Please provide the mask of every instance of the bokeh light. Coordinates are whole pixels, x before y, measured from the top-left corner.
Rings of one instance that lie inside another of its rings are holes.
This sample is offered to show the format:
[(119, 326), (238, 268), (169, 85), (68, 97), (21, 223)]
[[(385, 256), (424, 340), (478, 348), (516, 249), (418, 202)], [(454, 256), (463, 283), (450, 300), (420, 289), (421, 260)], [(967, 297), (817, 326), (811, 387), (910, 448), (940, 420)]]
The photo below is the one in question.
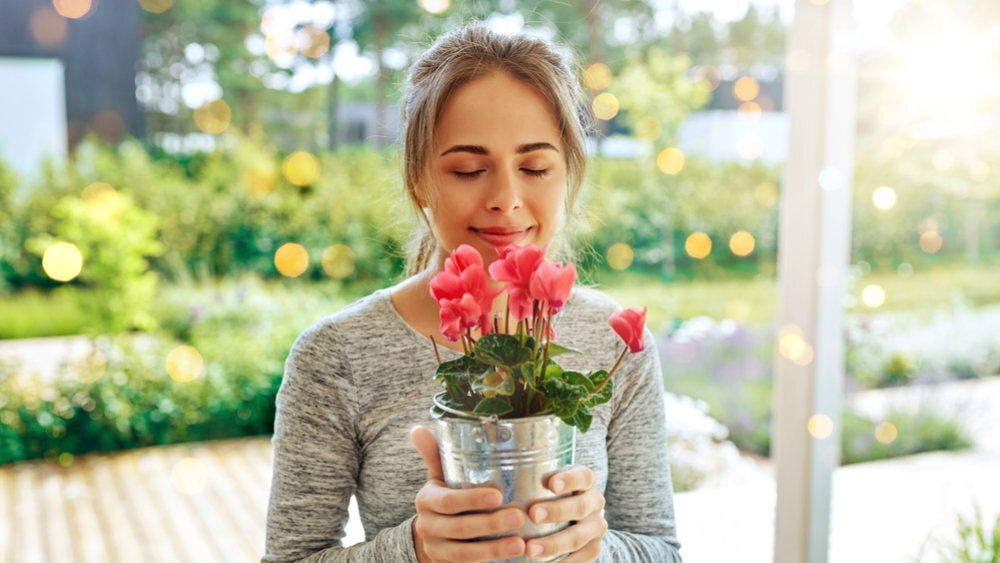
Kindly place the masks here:
[(279, 248), (275, 253), (274, 262), (277, 269), (283, 276), (295, 278), (299, 276), (305, 272), (308, 268), (309, 262), (309, 256), (307, 251), (302, 245), (295, 243), (286, 243)]
[(319, 176), (319, 160), (313, 155), (304, 151), (296, 151), (287, 156), (284, 160), (282, 166), (282, 172), (287, 181), (298, 186), (308, 186), (313, 184)]
[(165, 12), (173, 6), (173, 0), (138, 0), (139, 5), (148, 12), (155, 13), (161, 13)]
[(702, 259), (706, 257), (710, 254), (712, 246), (712, 242), (709, 236), (703, 232), (695, 232), (688, 236), (685, 242), (685, 250), (690, 257), (697, 259)]
[(630, 245), (626, 243), (615, 243), (608, 248), (606, 255), (608, 264), (612, 269), (620, 271), (628, 269), (634, 261), (634, 251)]
[(109, 184), (102, 182), (93, 182), (84, 188), (81, 197), (88, 215), (95, 222), (102, 223), (120, 218), (123, 211), (124, 211), (120, 194)]
[(752, 253), (755, 247), (755, 239), (752, 234), (743, 230), (741, 230), (736, 232), (730, 237), (729, 246), (732, 253), (738, 256), (745, 257)]
[(760, 88), (759, 83), (754, 78), (747, 76), (743, 76), (735, 81), (733, 88), (733, 95), (742, 102), (748, 102), (753, 100), (759, 94)]
[(833, 423), (829, 416), (822, 414), (815, 414), (809, 418), (807, 425), (808, 431), (811, 436), (816, 439), (824, 439), (830, 436), (833, 431)]
[(194, 110), (193, 115), (195, 123), (199, 130), (209, 134), (216, 135), (220, 134), (229, 127), (231, 120), (231, 110), (227, 103), (221, 99), (213, 101), (207, 103)]
[(675, 147), (669, 147), (659, 152), (656, 159), (658, 169), (663, 173), (669, 175), (675, 175), (679, 173), (683, 170), (685, 163), (685, 157), (682, 151)]
[(861, 301), (867, 306), (871, 308), (877, 308), (884, 304), (886, 298), (886, 294), (883, 288), (876, 284), (871, 284), (864, 287), (861, 293)]
[(57, 13), (65, 18), (74, 19), (79, 19), (85, 16), (91, 11), (92, 5), (92, 0), (53, 0), (53, 5)]
[(754, 196), (757, 203), (764, 207), (768, 207), (772, 206), (777, 202), (779, 191), (777, 186), (774, 182), (764, 181), (757, 185), (755, 188)]
[(175, 464), (171, 472), (171, 482), (174, 488), (179, 492), (186, 495), (196, 494), (204, 490), (207, 484), (207, 477), (205, 468), (202, 462), (196, 458), (188, 457), (182, 459)]
[(620, 103), (617, 97), (613, 94), (606, 92), (598, 95), (593, 99), (592, 107), (595, 117), (602, 120), (609, 120), (615, 117), (618, 113), (620, 107)]
[(650, 116), (643, 116), (636, 121), (635, 128), (635, 134), (637, 138), (647, 141), (654, 141), (660, 137), (662, 130), (662, 124), (657, 118)]
[(897, 199), (897, 195), (894, 189), (888, 186), (882, 186), (873, 191), (872, 200), (875, 207), (882, 210), (887, 210), (893, 207), (896, 203)]
[(199, 377), (203, 373), (204, 365), (204, 361), (200, 352), (194, 347), (187, 345), (179, 345), (171, 350), (166, 357), (165, 364), (166, 370), (171, 379), (178, 382), (189, 382)]
[(334, 244), (324, 250), (322, 257), (322, 268), (327, 275), (335, 279), (343, 279), (348, 277), (354, 273), (356, 266), (356, 256), (353, 250), (345, 244)]
[(327, 30), (314, 25), (307, 25), (299, 30), (296, 37), (297, 41), (297, 47), (300, 52), (310, 58), (320, 58), (330, 50), (330, 38)]
[(742, 136), (737, 142), (737, 153), (743, 158), (749, 160), (754, 160), (760, 157), (764, 151), (764, 143), (762, 138), (758, 134), (749, 133)]
[(935, 230), (929, 230), (922, 233), (919, 240), (919, 245), (923, 251), (931, 254), (939, 252), (943, 245), (943, 240), (939, 232)]
[(610, 68), (606, 65), (602, 63), (593, 63), (584, 70), (583, 82), (585, 86), (593, 90), (602, 90), (608, 86), (612, 78), (612, 74)]
[(52, 47), (60, 44), (65, 41), (67, 36), (68, 26), (67, 20), (48, 7), (39, 7), (32, 14), (29, 23), (29, 29), (33, 37), (37, 43), (43, 46)]
[(887, 421), (883, 421), (876, 425), (874, 431), (874, 435), (877, 441), (883, 444), (890, 444), (898, 437), (898, 431), (895, 425)]
[(419, 0), (418, 2), (420, 7), (429, 13), (434, 14), (441, 14), (448, 10), (450, 6), (450, 0)]
[(243, 174), (244, 182), (247, 190), (250, 194), (258, 197), (267, 195), (274, 189), (277, 179), (277, 166), (269, 159), (254, 162), (246, 167)]
[(53, 244), (47, 248), (43, 254), (42, 265), (44, 271), (51, 279), (62, 282), (66, 282), (75, 278), (81, 273), (83, 261), (82, 255), (78, 248), (72, 243), (60, 241)]
[(794, 324), (790, 324), (783, 327), (779, 332), (779, 353), (784, 357), (801, 366), (805, 366), (812, 362), (814, 355), (814, 348), (804, 339), (804, 334), (801, 328)]

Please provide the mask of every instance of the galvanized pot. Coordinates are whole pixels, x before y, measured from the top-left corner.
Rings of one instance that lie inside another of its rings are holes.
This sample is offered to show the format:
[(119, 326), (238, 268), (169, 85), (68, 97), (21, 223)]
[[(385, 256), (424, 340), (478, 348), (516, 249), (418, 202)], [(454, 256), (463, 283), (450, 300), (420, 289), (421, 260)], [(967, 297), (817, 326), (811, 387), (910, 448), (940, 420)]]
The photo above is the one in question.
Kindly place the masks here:
[[(526, 512), (536, 502), (568, 495), (557, 495), (545, 487), (548, 477), (561, 468), (574, 464), (575, 428), (565, 423), (554, 414), (512, 419), (483, 418), (447, 407), (439, 400), (445, 393), (434, 396), (435, 405), (445, 416), (435, 415), (441, 462), (446, 484), (452, 488), (493, 487), (503, 492), (503, 507), (517, 506)], [(526, 540), (551, 534), (567, 527), (569, 522), (536, 524), (528, 519), (523, 527), (510, 535), (518, 535)], [(532, 561), (529, 557), (502, 560), (507, 563)], [(489, 536), (481, 539), (493, 539), (501, 536)]]

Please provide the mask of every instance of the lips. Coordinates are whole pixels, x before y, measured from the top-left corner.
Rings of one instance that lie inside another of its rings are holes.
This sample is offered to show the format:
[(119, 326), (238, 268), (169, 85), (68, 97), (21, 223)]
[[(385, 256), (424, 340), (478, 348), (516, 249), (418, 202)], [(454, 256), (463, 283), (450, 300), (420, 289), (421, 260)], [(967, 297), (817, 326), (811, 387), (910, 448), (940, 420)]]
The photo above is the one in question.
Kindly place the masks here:
[(485, 228), (470, 228), (478, 236), (494, 246), (503, 247), (516, 243), (525, 237), (534, 227), (529, 227), (525, 229), (517, 229), (509, 227), (489, 227)]

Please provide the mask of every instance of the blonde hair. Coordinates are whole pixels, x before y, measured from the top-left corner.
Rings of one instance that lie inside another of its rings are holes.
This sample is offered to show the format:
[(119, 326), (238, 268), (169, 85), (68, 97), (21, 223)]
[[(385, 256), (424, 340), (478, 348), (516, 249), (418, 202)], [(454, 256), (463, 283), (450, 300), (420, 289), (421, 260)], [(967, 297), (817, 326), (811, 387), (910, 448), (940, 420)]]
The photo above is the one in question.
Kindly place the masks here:
[[(412, 238), (408, 247), (406, 266), (407, 275), (413, 275), (427, 268), (437, 255), (438, 245), (420, 203), (430, 199), (425, 191), (430, 184), (430, 161), (435, 125), (450, 95), (463, 84), (496, 71), (503, 71), (535, 88), (550, 103), (557, 122), (564, 147), (567, 170), (567, 192), (564, 217), (567, 224), (576, 222), (576, 201), (585, 175), (587, 118), (572, 56), (546, 40), (522, 34), (502, 35), (476, 23), (441, 36), (412, 66), (407, 77), (403, 99), (401, 123), (405, 191), (422, 225)], [(570, 260), (573, 254), (565, 234), (561, 231), (549, 246), (550, 255)]]

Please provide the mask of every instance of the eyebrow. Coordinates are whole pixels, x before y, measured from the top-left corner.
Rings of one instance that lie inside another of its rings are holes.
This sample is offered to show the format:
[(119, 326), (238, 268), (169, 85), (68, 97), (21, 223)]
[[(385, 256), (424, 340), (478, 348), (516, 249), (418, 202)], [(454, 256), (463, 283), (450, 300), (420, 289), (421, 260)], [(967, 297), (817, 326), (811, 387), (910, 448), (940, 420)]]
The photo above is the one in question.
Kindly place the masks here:
[[(489, 155), (490, 151), (483, 146), (473, 145), (455, 145), (442, 152), (440, 156), (444, 156), (451, 153), (464, 152), (481, 155)], [(516, 154), (523, 154), (539, 150), (552, 150), (558, 153), (558, 149), (552, 144), (545, 142), (538, 142), (520, 145), (516, 149)]]

